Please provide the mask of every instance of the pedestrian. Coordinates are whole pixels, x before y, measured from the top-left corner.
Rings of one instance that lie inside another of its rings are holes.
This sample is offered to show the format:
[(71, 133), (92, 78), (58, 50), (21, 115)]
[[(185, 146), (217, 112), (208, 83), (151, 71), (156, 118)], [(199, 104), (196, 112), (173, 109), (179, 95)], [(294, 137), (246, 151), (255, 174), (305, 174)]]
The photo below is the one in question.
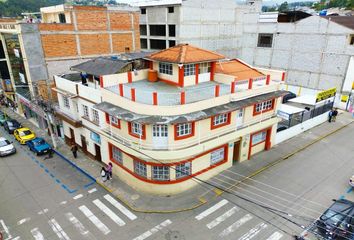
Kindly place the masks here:
[(332, 121), (333, 111), (331, 110), (329, 111), (328, 122), (331, 122)]
[(53, 157), (54, 150), (51, 148), (49, 149), (48, 150), (48, 154), (44, 159), (44, 160), (49, 159)]
[(107, 181), (108, 174), (107, 173), (105, 168), (103, 167), (102, 166), (101, 173), (100, 174), (103, 182)]
[(71, 148), (71, 150), (73, 154), (74, 158), (77, 158), (77, 154), (78, 148), (76, 145), (77, 144), (73, 144)]
[(108, 176), (107, 179), (108, 180), (112, 179), (112, 170), (113, 166), (111, 162), (110, 162), (107, 167), (106, 170)]
[(338, 114), (338, 110), (336, 109), (335, 108), (332, 114), (332, 121), (335, 122), (336, 120), (336, 118)]

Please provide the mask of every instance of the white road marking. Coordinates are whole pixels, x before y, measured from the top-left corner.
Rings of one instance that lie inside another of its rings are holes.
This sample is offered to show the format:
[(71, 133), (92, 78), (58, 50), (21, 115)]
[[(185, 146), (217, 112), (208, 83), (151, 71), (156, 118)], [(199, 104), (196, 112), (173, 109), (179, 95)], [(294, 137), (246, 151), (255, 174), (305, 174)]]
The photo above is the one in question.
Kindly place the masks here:
[(78, 194), (80, 195), (76, 195), (76, 196), (72, 198), (75, 200), (76, 200), (83, 197), (83, 195), (82, 194)]
[(227, 228), (222, 231), (219, 235), (220, 237), (224, 237), (235, 231), (237, 229), (242, 225), (253, 218), (250, 214), (246, 214), (246, 215), (237, 221)]
[(46, 209), (42, 209), (44, 210), (38, 212), (39, 215), (41, 215), (48, 212), (50, 210)]
[(200, 220), (204, 218), (217, 210), (228, 203), (228, 200), (224, 199), (222, 200), (216, 204), (209, 208), (204, 211), (195, 217), (198, 220)]
[(95, 188), (92, 189), (88, 191), (88, 193), (92, 193), (97, 191), (97, 189)]
[(48, 221), (48, 222), (54, 232), (58, 236), (60, 240), (70, 240), (70, 238), (68, 236), (61, 227), (55, 219), (54, 218)]
[(20, 225), (30, 220), (32, 218), (26, 218), (19, 220), (17, 223), (17, 225)]
[(239, 240), (249, 240), (256, 236), (259, 232), (267, 227), (268, 226), (264, 223), (261, 223), (257, 225), (248, 232), (239, 238)]
[(59, 204), (62, 205), (63, 205), (67, 203), (67, 201), (63, 201)]
[(112, 231), (102, 222), (84, 205), (83, 205), (78, 208), (83, 212), (83, 213), (103, 234), (106, 235)]
[(44, 240), (44, 236), (42, 234), (38, 229), (39, 228), (35, 228), (31, 230), (31, 234), (32, 234), (35, 240)]
[(124, 226), (125, 224), (125, 222), (119, 217), (110, 209), (103, 203), (98, 199), (97, 199), (93, 201), (94, 204), (108, 216), (116, 223), (120, 226)]
[(278, 232), (274, 232), (267, 240), (280, 240), (278, 239), (282, 238), (283, 234), (282, 234)]
[(218, 225), (219, 224), (224, 221), (231, 216), (237, 211), (239, 210), (236, 206), (232, 208), (220, 216), (218, 217), (214, 220), (206, 225), (207, 227), (207, 228), (211, 229)]
[(138, 217), (135, 215), (126, 208), (116, 200), (108, 194), (103, 197), (115, 207), (119, 210), (131, 220), (134, 220)]
[(4, 240), (12, 238), (11, 234), (10, 233), (8, 228), (3, 220), (1, 218), (0, 222), (3, 228), (3, 229), (7, 235), (7, 238)]
[(86, 238), (92, 239), (96, 239), (94, 237), (84, 226), (71, 212), (69, 212), (65, 214), (66, 218), (71, 222), (80, 233), (82, 235)]
[(156, 226), (148, 231), (133, 239), (134, 240), (143, 240), (149, 237), (153, 234), (157, 232), (162, 229), (162, 228), (167, 226), (171, 224), (172, 223), (169, 219), (167, 220), (166, 220), (160, 224)]

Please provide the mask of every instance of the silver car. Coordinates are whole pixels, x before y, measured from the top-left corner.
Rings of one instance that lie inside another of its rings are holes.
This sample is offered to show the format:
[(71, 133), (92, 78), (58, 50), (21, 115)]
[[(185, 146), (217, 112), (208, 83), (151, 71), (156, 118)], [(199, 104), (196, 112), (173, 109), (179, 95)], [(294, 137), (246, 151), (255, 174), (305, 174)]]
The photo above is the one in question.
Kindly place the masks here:
[(0, 156), (6, 156), (12, 154), (16, 152), (16, 149), (12, 143), (5, 138), (4, 137), (0, 137)]

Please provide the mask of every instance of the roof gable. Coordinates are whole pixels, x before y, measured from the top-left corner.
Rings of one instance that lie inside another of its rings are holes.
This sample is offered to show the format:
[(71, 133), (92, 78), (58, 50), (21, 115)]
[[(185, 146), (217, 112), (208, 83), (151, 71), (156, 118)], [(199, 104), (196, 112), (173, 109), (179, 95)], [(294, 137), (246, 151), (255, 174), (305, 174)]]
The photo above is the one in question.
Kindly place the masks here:
[(147, 59), (155, 61), (164, 62), (183, 64), (203, 62), (208, 62), (220, 60), (226, 57), (215, 52), (210, 51), (189, 45), (190, 44), (180, 44), (173, 47), (154, 53), (146, 57)]
[(234, 59), (229, 61), (223, 62), (219, 62), (216, 67), (216, 73), (221, 73), (229, 75), (231, 75), (237, 78), (236, 80), (243, 80), (251, 78), (255, 78), (265, 76), (264, 74), (255, 69), (243, 62), (237, 59)]

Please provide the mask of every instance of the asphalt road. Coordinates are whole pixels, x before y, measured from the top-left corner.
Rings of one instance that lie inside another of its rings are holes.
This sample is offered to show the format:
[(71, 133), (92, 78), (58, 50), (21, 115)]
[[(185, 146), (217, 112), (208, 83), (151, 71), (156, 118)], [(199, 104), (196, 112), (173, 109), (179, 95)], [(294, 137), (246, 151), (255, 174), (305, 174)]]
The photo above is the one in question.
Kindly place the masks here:
[[(98, 239), (102, 240), (125, 239), (166, 239), (170, 240), (189, 239), (239, 239), (243, 240), (258, 239), (280, 240), (291, 239), (293, 234), (299, 234), (302, 229), (295, 224), (305, 225), (318, 216), (331, 204), (331, 199), (344, 198), (354, 201), (354, 193), (348, 185), (348, 179), (354, 172), (354, 124), (351, 125), (311, 146), (283, 162), (265, 171), (211, 202), (195, 210), (176, 214), (146, 214), (131, 212), (112, 196), (70, 165), (57, 157), (45, 161), (43, 156), (38, 157), (16, 143), (18, 153), (0, 159), (0, 230), (6, 239), (56, 239), (65, 240)], [(0, 134), (14, 140), (0, 128)], [(225, 177), (222, 173), (219, 177), (220, 184)], [(266, 206), (269, 210), (259, 206)], [(248, 201), (240, 199), (245, 197)]]

